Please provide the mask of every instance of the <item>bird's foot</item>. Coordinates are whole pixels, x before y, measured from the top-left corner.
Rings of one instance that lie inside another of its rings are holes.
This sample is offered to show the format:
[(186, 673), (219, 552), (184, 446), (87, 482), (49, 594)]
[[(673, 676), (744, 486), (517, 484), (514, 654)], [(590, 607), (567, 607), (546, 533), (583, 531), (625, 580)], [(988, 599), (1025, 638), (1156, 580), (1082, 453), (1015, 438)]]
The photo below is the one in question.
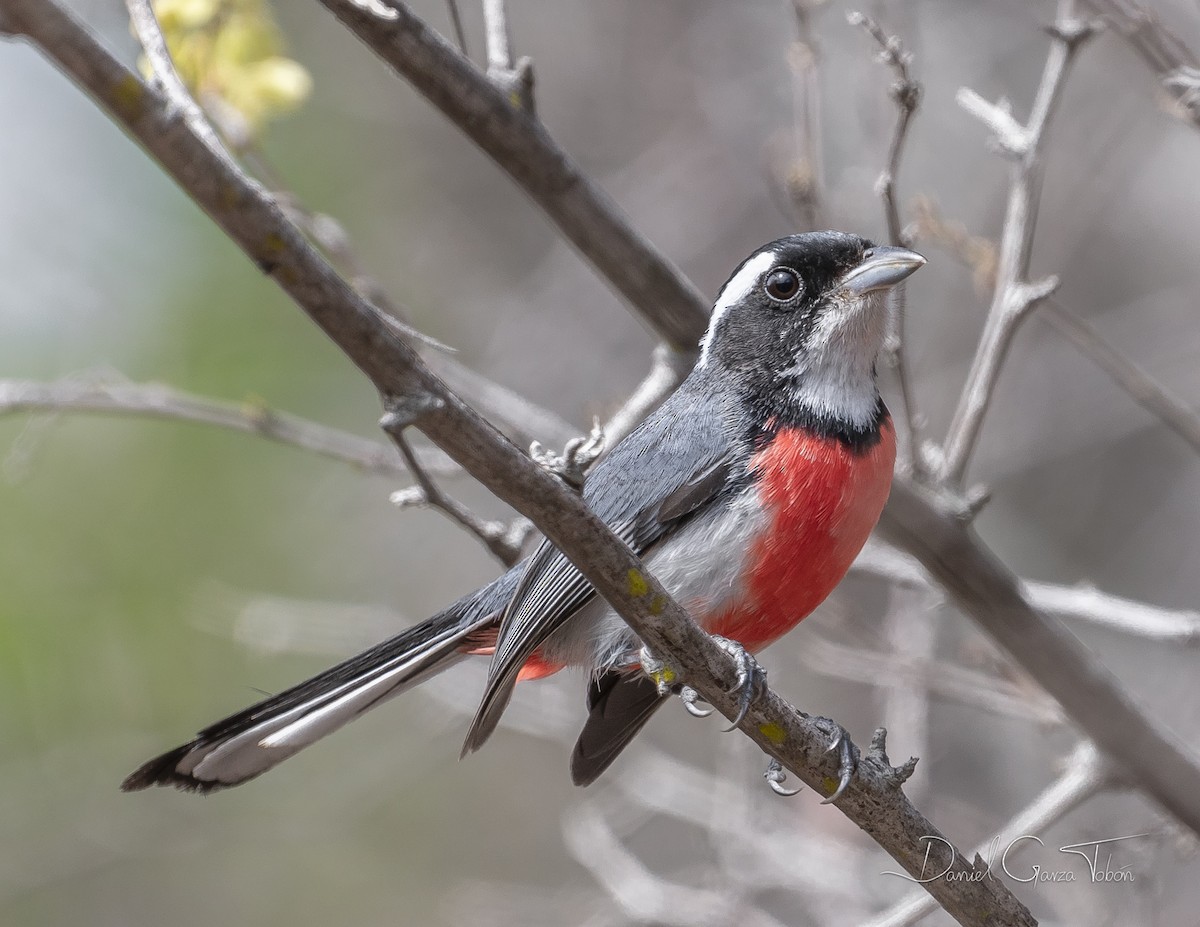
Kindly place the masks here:
[(713, 640), (735, 660), (738, 668), (736, 681), (730, 692), (739, 694), (739, 710), (731, 726), (726, 731), (733, 731), (746, 716), (754, 700), (759, 697), (766, 687), (766, 672), (752, 655), (739, 642), (713, 634)]
[(826, 753), (837, 751), (839, 756), (838, 777), (835, 789), (829, 796), (822, 800), (822, 804), (828, 804), (837, 800), (846, 790), (857, 767), (857, 761), (849, 735), (841, 725), (827, 718), (815, 718), (814, 720), (823, 727), (828, 727), (831, 731), (831, 741)]
[(598, 418), (594, 418), (592, 429), (588, 436), (574, 438), (567, 442), (562, 454), (558, 454), (535, 441), (531, 443), (530, 452), (532, 459), (548, 472), (557, 477), (576, 492), (582, 491), (588, 470), (604, 450), (605, 442), (604, 433)]
[(714, 711), (713, 707), (703, 708), (698, 707), (698, 703), (703, 702), (703, 700), (693, 687), (681, 685), (677, 693), (688, 713), (697, 718), (704, 718), (710, 716)]
[(802, 791), (802, 787), (798, 786), (793, 789), (786, 788), (783, 784), (786, 780), (787, 774), (778, 760), (772, 757), (763, 775), (774, 793), (783, 797), (791, 797)]

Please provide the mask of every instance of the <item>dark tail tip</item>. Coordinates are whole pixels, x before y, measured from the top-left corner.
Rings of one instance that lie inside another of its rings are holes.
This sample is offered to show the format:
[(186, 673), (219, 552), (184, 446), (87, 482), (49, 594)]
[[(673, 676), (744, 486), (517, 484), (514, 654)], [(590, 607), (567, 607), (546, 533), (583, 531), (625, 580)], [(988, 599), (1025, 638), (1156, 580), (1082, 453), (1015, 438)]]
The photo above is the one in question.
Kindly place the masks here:
[(122, 792), (132, 792), (139, 791), (155, 786), (172, 786), (184, 791), (205, 794), (223, 787), (221, 782), (204, 781), (178, 771), (177, 766), (184, 756), (197, 746), (196, 741), (184, 745), (146, 762), (123, 780), (120, 787)]

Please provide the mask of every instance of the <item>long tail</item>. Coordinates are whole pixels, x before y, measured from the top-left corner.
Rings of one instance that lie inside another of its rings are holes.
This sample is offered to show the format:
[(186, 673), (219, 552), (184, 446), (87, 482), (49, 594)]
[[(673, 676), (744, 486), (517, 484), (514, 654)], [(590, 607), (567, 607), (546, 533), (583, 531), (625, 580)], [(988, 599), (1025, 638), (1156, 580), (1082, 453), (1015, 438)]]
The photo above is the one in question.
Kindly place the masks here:
[(434, 617), (306, 681), (203, 729), (194, 740), (143, 764), (122, 782), (123, 791), (135, 791), (154, 785), (173, 785), (186, 791), (208, 792), (237, 785), (257, 776), (384, 701), (453, 665), (495, 624), (520, 575), (518, 567), (486, 587), (462, 599)]

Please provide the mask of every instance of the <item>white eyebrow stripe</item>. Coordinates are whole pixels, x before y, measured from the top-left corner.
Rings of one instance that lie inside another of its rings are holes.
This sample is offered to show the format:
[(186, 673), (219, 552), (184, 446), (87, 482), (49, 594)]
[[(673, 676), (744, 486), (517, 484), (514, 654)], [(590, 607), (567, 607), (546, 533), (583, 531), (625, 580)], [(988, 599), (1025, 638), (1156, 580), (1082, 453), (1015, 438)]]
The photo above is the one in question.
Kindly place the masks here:
[(711, 342), (718, 325), (729, 310), (747, 297), (757, 283), (760, 277), (777, 262), (777, 256), (774, 251), (764, 251), (747, 260), (736, 274), (728, 281), (719, 294), (710, 318), (708, 329), (700, 344), (701, 351), (698, 366), (703, 366), (707, 361)]

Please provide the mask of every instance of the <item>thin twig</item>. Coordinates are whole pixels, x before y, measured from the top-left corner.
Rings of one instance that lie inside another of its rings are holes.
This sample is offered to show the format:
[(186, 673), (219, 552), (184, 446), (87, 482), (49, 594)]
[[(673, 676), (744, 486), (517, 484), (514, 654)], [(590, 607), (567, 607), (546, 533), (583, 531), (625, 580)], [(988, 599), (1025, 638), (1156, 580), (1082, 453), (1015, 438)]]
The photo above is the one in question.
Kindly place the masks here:
[[(976, 855), (984, 858), (997, 879), (1003, 875), (1003, 855), (1010, 845), (1014, 848), (1007, 858), (1016, 859), (1027, 841), (1016, 842), (1025, 835), (1038, 835), (1090, 799), (1117, 786), (1119, 779), (1110, 763), (1089, 743), (1085, 742), (1076, 747), (1066, 761), (1066, 768), (1062, 775), (1008, 822), (989, 840), (977, 848)], [(914, 892), (862, 927), (910, 927), (937, 909), (925, 892)]]
[(469, 58), (469, 54), (466, 33), (457, 0), (447, 0), (448, 10), (459, 50), (463, 57)]
[(1200, 413), (1172, 394), (1153, 378), (1107, 343), (1088, 322), (1052, 298), (1047, 303), (1041, 317), (1105, 372), (1138, 404), (1153, 414), (1195, 449), (1200, 452)]
[(1033, 308), (1055, 291), (1059, 281), (1055, 276), (1029, 281), (1030, 256), (1041, 192), (1041, 162), (1050, 121), (1061, 98), (1066, 76), (1078, 48), (1097, 31), (1097, 24), (1075, 19), (1071, 0), (1063, 0), (1056, 25), (1051, 30), (1052, 42), (1028, 123), (1023, 126), (1012, 117), (1006, 106), (990, 103), (968, 88), (959, 89), (958, 103), (992, 130), (998, 150), (1012, 160), (1009, 198), (1001, 237), (996, 283), (988, 317), (957, 408), (951, 422), (944, 445), (939, 478), (958, 484), (962, 481), (1010, 345), (1019, 326)]
[(417, 506), (432, 507), (442, 512), (477, 538), (506, 566), (511, 567), (520, 559), (524, 542), (529, 538), (531, 524), (526, 519), (518, 519), (511, 524), (481, 518), (457, 500), (445, 493), (422, 467), (409, 443), (400, 431), (388, 431), (417, 483), (416, 487), (392, 493), (392, 502), (402, 508)]
[[(876, 190), (882, 200), (891, 245), (907, 247), (910, 243), (904, 229), (896, 192), (896, 180), (910, 123), (920, 103), (921, 85), (913, 77), (909, 68), (911, 57), (898, 37), (888, 35), (873, 19), (859, 12), (852, 12), (847, 15), (848, 22), (863, 29), (880, 47), (879, 60), (893, 72), (895, 78), (889, 90), (897, 108), (897, 121), (890, 141), (886, 163), (876, 183)], [(905, 460), (916, 479), (923, 479), (927, 474), (918, 409), (904, 353), (905, 340), (906, 286), (902, 283), (890, 293), (890, 331), (886, 346), (886, 364), (894, 370), (901, 399)]]
[(922, 89), (920, 84), (910, 73), (911, 56), (898, 36), (888, 35), (876, 21), (860, 12), (849, 12), (846, 19), (853, 26), (861, 27), (879, 46), (879, 60), (893, 72), (895, 80), (888, 90), (897, 106), (897, 121), (890, 141), (886, 164), (877, 181), (877, 193), (882, 197), (890, 241), (893, 245), (908, 246), (900, 213), (896, 191), (896, 180), (911, 120), (919, 105)]
[[(408, 476), (408, 471), (387, 445), (269, 408), (256, 400), (232, 404), (184, 392), (159, 384), (119, 384), (74, 380), (50, 381), (0, 380), (0, 416), (22, 412), (112, 414), (200, 423), (256, 435), (350, 464), (366, 472), (390, 476)], [(462, 471), (440, 451), (421, 448), (414, 450), (424, 470), (444, 476), (461, 475)]]
[[(252, 182), (226, 154), (171, 117), (167, 99), (114, 58), (54, 0), (3, 0), (7, 25), (25, 35), (65, 73), (88, 91), (182, 185), (246, 254), (266, 271), (370, 379), (383, 398), (387, 412), (381, 424), (392, 434), (414, 423), (495, 495), (527, 514), (649, 647), (685, 673), (685, 680), (726, 717), (739, 716), (736, 662), (692, 621), (655, 578), (575, 494), (505, 441), (431, 373), (399, 331), (344, 281), (260, 186)], [(1032, 925), (1032, 916), (1004, 885), (985, 880), (948, 842), (928, 859), (920, 838), (941, 833), (903, 797), (902, 784), (906, 767), (893, 769), (878, 736), (836, 806), (887, 850), (906, 871), (915, 874), (931, 861), (955, 874), (927, 887), (956, 919), (968, 925)], [(838, 758), (827, 750), (834, 729), (826, 722), (800, 714), (766, 686), (737, 727), (802, 781), (828, 795), (835, 788)], [(401, 15), (399, 6), (372, 6), (362, 14), (388, 25)]]

